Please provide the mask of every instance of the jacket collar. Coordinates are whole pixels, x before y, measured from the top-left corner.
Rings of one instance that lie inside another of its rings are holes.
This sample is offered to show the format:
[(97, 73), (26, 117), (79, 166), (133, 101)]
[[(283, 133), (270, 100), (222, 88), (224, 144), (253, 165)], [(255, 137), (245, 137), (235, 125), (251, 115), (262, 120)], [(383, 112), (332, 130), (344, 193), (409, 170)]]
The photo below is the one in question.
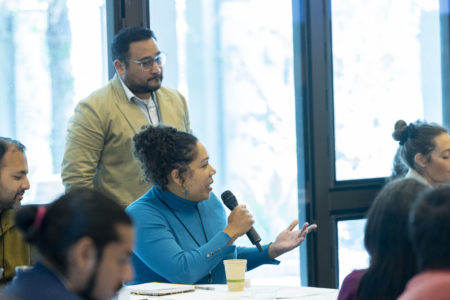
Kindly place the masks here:
[(115, 95), (114, 100), (117, 107), (119, 111), (123, 116), (126, 121), (130, 126), (135, 134), (141, 131), (142, 127), (148, 125), (147, 121), (140, 108), (136, 104), (129, 101), (122, 86), (119, 78), (116, 74), (110, 82)]
[(419, 173), (413, 169), (410, 168), (408, 172), (405, 177), (410, 178), (414, 178), (423, 183), (427, 185), (427, 186), (431, 186), (431, 184), (427, 181), (425, 177), (424, 177)]
[(1, 212), (0, 216), (1, 220), (0, 219), (1, 225), (0, 235), (2, 235), (9, 230), (14, 226), (14, 222), (15, 210), (11, 208)]

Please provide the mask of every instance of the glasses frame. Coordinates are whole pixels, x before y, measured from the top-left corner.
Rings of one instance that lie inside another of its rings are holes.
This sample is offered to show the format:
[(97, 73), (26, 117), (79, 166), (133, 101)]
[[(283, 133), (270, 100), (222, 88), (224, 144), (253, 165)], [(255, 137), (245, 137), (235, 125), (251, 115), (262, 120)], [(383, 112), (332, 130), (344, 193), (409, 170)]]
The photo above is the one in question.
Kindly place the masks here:
[[(132, 62), (140, 65), (142, 71), (148, 71), (152, 69), (155, 63), (160, 67), (164, 66), (167, 57), (166, 53), (162, 52), (161, 52), (158, 54), (153, 58), (152, 57), (141, 59), (143, 60), (129, 60), (127, 61)], [(148, 66), (144, 66), (145, 63), (145, 65), (149, 64)], [(160, 60), (160, 62), (157, 61)]]

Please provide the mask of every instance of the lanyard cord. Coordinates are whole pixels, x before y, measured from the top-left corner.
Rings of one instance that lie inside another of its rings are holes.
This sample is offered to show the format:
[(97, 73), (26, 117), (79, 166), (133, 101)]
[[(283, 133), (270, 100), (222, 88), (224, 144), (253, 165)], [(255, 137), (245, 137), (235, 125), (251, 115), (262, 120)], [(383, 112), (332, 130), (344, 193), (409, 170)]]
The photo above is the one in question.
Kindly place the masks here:
[[(189, 229), (187, 227), (177, 215), (173, 210), (165, 201), (160, 198), (159, 199), (169, 210), (176, 218), (181, 224), (185, 229), (190, 236), (197, 245), (199, 247), (201, 247), (200, 243), (197, 240), (193, 235)], [(201, 216), (199, 211), (198, 206), (196, 206), (197, 212), (200, 219), (200, 221), (205, 239), (208, 243), (208, 238), (207, 238), (205, 230)]]
[[(191, 232), (187, 227), (177, 215), (174, 211), (163, 199), (158, 197), (158, 198), (169, 210), (175, 217), (185, 229), (186, 231), (197, 245), (199, 247), (201, 247), (200, 243), (195, 238)], [(197, 212), (199, 217), (203, 232), (206, 242), (208, 242), (208, 240), (204, 226), (199, 209), (197, 204), (196, 206)], [(208, 283), (212, 283), (212, 274), (210, 270), (208, 273)]]
[(152, 92), (148, 101), (152, 101), (155, 107), (157, 120), (155, 125), (152, 119), (148, 103), (145, 103), (146, 105), (148, 116), (150, 121), (150, 125), (154, 126), (159, 125), (157, 124), (161, 122), (160, 108), (159, 110), (158, 100), (155, 92)]

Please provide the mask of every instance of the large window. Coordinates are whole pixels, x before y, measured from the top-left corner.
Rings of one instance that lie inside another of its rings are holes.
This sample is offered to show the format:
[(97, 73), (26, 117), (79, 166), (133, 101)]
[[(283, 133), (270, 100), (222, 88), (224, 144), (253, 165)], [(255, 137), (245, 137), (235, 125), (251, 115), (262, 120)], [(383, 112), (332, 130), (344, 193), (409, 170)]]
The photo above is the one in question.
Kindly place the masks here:
[(335, 121), (336, 169), (336, 180), (362, 179), (389, 176), (391, 172), (392, 159), (398, 145), (391, 137), (395, 121), (399, 119), (412, 122), (418, 119), (442, 123), (441, 52), (439, 0), (369, 0), (365, 1), (341, 0), (331, 1), (332, 23), (333, 78)]
[(368, 254), (364, 247), (364, 236), (366, 221), (366, 219), (359, 219), (355, 220), (351, 220), (337, 221), (338, 245), (339, 275), (339, 287), (341, 286), (344, 279), (349, 273), (356, 269), (364, 269), (368, 267), (370, 262)]
[[(265, 242), (269, 242), (294, 219), (298, 217), (296, 141), (295, 130), (295, 104), (293, 75), (292, 9), (290, 0), (203, 1), (179, 0), (175, 1), (161, 0), (151, 0), (150, 5), (150, 23), (158, 39), (160, 48), (168, 54), (163, 84), (179, 89), (188, 99), (193, 132), (205, 144), (216, 170), (214, 192), (219, 196), (226, 189), (233, 191), (239, 201), (248, 205), (255, 218), (255, 227)], [(276, 267), (270, 266), (259, 268), (248, 275), (253, 279), (267, 277), (267, 267), (272, 277), (283, 277), (277, 283), (299, 285), (299, 255), (297, 250), (281, 257), (281, 266)], [(276, 279), (270, 278), (270, 283), (274, 284)], [(239, 245), (247, 239), (241, 238)]]
[(60, 166), (64, 149), (67, 122), (76, 102), (104, 84), (106, 80), (105, 2), (101, 0), (0, 0), (0, 135), (18, 139), (28, 148), (27, 155), (30, 172), (29, 177), (32, 188), (25, 195), (24, 203), (37, 203), (48, 202), (63, 191), (60, 176)]
[[(411, 123), (418, 119), (442, 123), (441, 53), (439, 0), (364, 1), (366, 2), (350, 1), (332, 1), (332, 31), (333, 75), (336, 159), (336, 180), (361, 179), (390, 176), (393, 158), (399, 144), (390, 137), (395, 123), (399, 118)], [(337, 223), (339, 271), (339, 283), (354, 269), (366, 268), (368, 264), (368, 256), (363, 246), (365, 220), (344, 220)]]
[[(398, 145), (391, 137), (395, 120), (402, 119), (410, 123), (418, 119), (442, 123), (440, 14), (438, 0), (402, 1), (367, 1), (363, 3), (352, 1), (332, 1), (332, 35), (335, 145), (336, 173), (336, 181), (390, 176), (393, 158)], [(367, 268), (369, 258), (363, 246), (365, 220), (338, 220), (337, 227), (338, 240), (339, 283), (354, 269)]]
[(364, 217), (374, 198), (385, 182), (384, 177), (390, 175), (394, 155), (398, 145), (391, 137), (395, 121), (402, 119), (410, 123), (418, 119), (447, 124), (449, 80), (448, 74), (449, 66), (448, 1), (429, 0), (369, 1), (339, 0), (299, 0), (297, 9), (301, 39), (296, 43), (301, 51), (301, 83), (295, 87), (301, 89), (302, 105), (304, 111), (306, 162), (306, 196), (312, 203), (310, 211), (318, 224), (318, 231), (308, 249), (309, 281), (323, 287), (337, 287), (342, 278), (353, 269), (365, 268), (368, 264), (368, 256), (363, 247)]

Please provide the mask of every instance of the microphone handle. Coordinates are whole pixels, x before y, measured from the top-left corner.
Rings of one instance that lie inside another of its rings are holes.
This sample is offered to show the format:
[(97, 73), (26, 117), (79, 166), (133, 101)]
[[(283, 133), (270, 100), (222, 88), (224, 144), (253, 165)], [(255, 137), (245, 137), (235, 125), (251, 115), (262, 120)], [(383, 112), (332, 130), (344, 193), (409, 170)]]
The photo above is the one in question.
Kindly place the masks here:
[(258, 248), (259, 252), (263, 252), (263, 250), (260, 244), (261, 239), (259, 235), (254, 228), (255, 227), (251, 227), (251, 229), (245, 234), (247, 235), (249, 239), (252, 243), (254, 245)]
[[(221, 196), (223, 202), (228, 208), (231, 212), (238, 204), (238, 203), (234, 195), (231, 191), (227, 190), (228, 191), (223, 192)], [(251, 229), (246, 233), (248, 237), (252, 244), (256, 246), (260, 252), (264, 252), (260, 244), (261, 238), (253, 227), (251, 227)]]

